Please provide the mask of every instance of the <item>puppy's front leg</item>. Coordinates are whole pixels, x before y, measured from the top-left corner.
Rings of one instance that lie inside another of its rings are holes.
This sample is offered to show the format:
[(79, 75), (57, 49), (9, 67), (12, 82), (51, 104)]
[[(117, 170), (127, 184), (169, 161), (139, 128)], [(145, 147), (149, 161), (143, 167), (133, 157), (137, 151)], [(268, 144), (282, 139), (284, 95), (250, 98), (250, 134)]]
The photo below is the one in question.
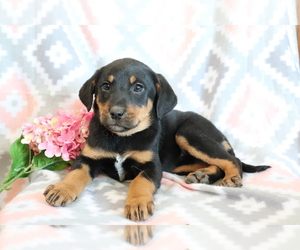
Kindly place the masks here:
[(141, 172), (131, 183), (129, 187), (128, 194), (125, 205), (124, 214), (125, 212), (125, 217), (131, 220), (136, 221), (142, 221), (146, 220), (154, 213), (155, 207), (153, 200), (153, 196), (156, 190), (156, 187), (152, 181), (148, 177), (145, 172)]
[(45, 198), (48, 204), (55, 206), (67, 206), (71, 204), (78, 196), (84, 189), (86, 185), (90, 183), (92, 179), (89, 172), (89, 166), (81, 163), (81, 167), (71, 170), (65, 177), (62, 181), (55, 184), (47, 187), (44, 193)]

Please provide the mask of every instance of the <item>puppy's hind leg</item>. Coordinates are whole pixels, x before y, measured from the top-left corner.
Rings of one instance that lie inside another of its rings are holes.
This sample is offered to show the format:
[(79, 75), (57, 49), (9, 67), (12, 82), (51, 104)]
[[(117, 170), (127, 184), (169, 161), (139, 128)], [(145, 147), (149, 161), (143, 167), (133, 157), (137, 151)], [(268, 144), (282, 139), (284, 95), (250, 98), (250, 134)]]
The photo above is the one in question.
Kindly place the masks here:
[(221, 186), (238, 187), (242, 187), (242, 171), (241, 166), (235, 157), (227, 152), (225, 148), (221, 144), (209, 137), (204, 135), (200, 136), (194, 135), (196, 134), (190, 135), (187, 132), (185, 135), (178, 133), (176, 136), (176, 141), (180, 148), (196, 158), (201, 160), (205, 162), (211, 166), (215, 166), (219, 167), (223, 172), (224, 170), (225, 175), (220, 184)]

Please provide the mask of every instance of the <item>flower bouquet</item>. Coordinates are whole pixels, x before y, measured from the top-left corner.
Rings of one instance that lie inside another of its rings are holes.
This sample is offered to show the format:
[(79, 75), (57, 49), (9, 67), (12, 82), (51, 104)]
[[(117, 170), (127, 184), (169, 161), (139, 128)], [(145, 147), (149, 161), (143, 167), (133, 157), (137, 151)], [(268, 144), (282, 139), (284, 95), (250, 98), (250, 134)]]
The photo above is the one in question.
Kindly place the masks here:
[(14, 142), (10, 148), (10, 154), (12, 158), (12, 164), (9, 172), (3, 181), (0, 186), (0, 193), (5, 190), (9, 190), (13, 187), (9, 186), (17, 179), (26, 177), (32, 172), (43, 169), (52, 170), (61, 170), (67, 167), (80, 153), (88, 135), (88, 127), (94, 112), (89, 112), (85, 109), (80, 110), (80, 112), (73, 113), (59, 109), (56, 112), (57, 116), (48, 115), (45, 117), (39, 117), (34, 119), (33, 123), (24, 124), (22, 127), (22, 136)]

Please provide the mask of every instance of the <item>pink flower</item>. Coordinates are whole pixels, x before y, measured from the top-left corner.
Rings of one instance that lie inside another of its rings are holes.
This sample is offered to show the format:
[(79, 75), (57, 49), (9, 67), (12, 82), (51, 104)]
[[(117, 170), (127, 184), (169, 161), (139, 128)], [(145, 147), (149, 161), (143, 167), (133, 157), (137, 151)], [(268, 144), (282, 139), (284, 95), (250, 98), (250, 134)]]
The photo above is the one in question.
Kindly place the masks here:
[(34, 119), (33, 123), (29, 123), (22, 126), (23, 132), (22, 131), (23, 138), (21, 142), (24, 144), (28, 144), (35, 154), (38, 154), (45, 149), (45, 155), (50, 158), (54, 156), (58, 157), (62, 157), (63, 160), (67, 161), (75, 159), (80, 153), (88, 135), (88, 127), (94, 112), (89, 112), (85, 109), (83, 109), (78, 112), (73, 113), (68, 111), (60, 110), (60, 109), (56, 111), (57, 116), (48, 115), (44, 117), (39, 117)]

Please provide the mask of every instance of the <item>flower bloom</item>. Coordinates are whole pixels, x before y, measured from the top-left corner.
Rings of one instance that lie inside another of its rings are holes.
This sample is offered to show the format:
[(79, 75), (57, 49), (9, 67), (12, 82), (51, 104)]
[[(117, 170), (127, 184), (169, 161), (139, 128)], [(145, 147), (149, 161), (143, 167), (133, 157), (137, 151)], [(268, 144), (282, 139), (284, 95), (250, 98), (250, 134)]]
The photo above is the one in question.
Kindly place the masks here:
[(43, 150), (45, 150), (45, 155), (50, 158), (54, 156), (58, 157), (62, 157), (63, 160), (67, 161), (75, 159), (80, 153), (88, 135), (88, 127), (94, 112), (89, 112), (85, 109), (83, 109), (78, 112), (73, 113), (59, 109), (56, 112), (57, 116), (48, 115), (44, 117), (39, 117), (34, 119), (33, 123), (27, 123), (22, 126), (23, 133), (22, 131), (23, 138), (21, 143), (30, 145), (28, 146), (33, 150), (35, 154), (39, 154)]

